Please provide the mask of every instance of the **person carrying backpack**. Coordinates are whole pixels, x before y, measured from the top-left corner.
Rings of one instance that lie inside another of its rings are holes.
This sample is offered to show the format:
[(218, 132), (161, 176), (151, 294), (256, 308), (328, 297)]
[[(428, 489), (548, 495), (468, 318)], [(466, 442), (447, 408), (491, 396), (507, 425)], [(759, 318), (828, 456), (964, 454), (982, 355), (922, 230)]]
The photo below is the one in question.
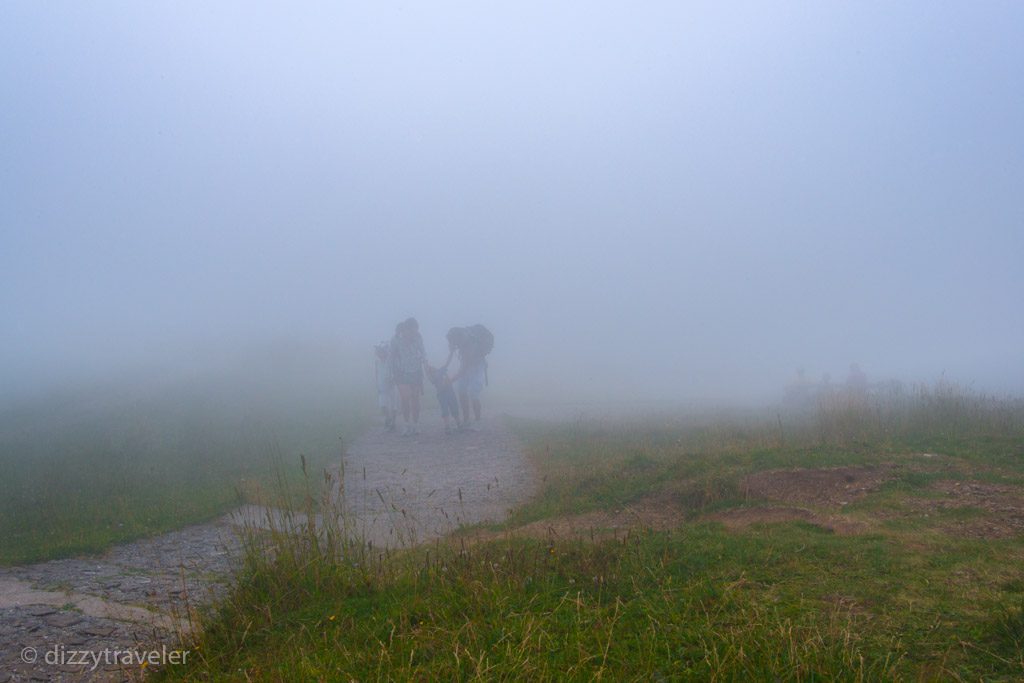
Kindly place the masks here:
[(460, 363), (459, 369), (449, 380), (455, 385), (461, 406), (464, 426), (469, 423), (471, 405), (475, 421), (481, 420), (481, 409), (480, 394), (488, 382), (486, 357), (493, 348), (494, 336), (485, 326), (477, 324), (467, 327), (452, 327), (446, 335), (449, 345), (449, 356), (443, 368), (448, 367), (456, 351), (458, 351)]

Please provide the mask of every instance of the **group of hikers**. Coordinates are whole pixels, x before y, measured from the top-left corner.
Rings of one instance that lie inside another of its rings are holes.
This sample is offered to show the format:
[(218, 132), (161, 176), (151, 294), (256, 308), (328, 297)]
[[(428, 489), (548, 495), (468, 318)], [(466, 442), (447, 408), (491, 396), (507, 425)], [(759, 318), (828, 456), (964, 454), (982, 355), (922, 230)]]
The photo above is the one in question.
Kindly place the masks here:
[[(487, 383), (487, 356), (493, 347), (494, 337), (484, 325), (451, 328), (446, 335), (449, 352), (444, 364), (436, 368), (428, 363), (417, 319), (410, 317), (396, 326), (395, 333), (391, 340), (375, 345), (375, 369), (378, 392), (378, 401), (387, 431), (396, 431), (397, 417), (400, 411), (404, 422), (402, 436), (417, 435), (421, 408), (420, 397), (424, 392), (423, 383), (424, 372), (436, 390), (446, 434), (458, 431), (472, 431), (471, 420), (479, 421), (481, 417), (480, 395)], [(457, 351), (460, 365), (453, 375), (448, 375), (448, 368)]]

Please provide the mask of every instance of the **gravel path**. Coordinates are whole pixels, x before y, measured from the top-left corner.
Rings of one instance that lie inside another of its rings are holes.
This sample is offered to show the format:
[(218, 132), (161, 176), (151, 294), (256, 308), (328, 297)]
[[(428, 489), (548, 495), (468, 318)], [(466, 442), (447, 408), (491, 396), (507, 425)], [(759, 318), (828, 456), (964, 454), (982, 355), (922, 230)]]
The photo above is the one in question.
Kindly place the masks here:
[[(128, 665), (124, 659), (145, 654), (166, 647), (169, 653), (191, 625), (187, 605), (206, 605), (225, 592), (237, 562), (237, 525), (265, 520), (272, 511), (250, 505), (213, 522), (111, 548), (100, 556), (63, 559), (19, 567), (0, 568), (0, 683), (23, 681), (119, 681), (139, 679), (142, 668), (136, 659)], [(532, 473), (502, 419), (484, 420), (475, 432), (446, 436), (437, 424), (426, 426), (418, 436), (404, 437), (373, 430), (350, 446), (343, 468), (336, 468), (334, 477), (343, 482), (346, 508), (354, 515), (365, 538), (378, 546), (406, 546), (440, 536), (459, 525), (503, 518), (509, 508), (527, 498), (533, 487)]]
[(403, 437), (378, 432), (366, 436), (348, 450), (345, 466), (344, 485), (347, 506), (363, 524), (368, 539), (377, 545), (396, 546), (410, 545), (443, 535), (464, 524), (503, 519), (510, 508), (526, 499), (533, 488), (532, 470), (526, 465), (516, 442), (500, 418), (477, 423), (476, 431), (448, 436), (436, 427), (424, 429), (419, 436)]

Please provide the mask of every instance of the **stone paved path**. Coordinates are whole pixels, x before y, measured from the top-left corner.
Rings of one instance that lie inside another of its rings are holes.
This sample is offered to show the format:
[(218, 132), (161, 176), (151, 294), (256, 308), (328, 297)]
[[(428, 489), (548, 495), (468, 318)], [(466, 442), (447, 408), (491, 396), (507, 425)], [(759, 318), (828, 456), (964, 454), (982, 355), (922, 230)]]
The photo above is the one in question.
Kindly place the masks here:
[[(0, 569), (0, 682), (31, 680), (105, 681), (110, 680), (131, 680), (142, 668), (138, 665), (123, 667), (114, 651), (129, 649), (141, 651), (177, 643), (190, 626), (186, 605), (206, 604), (223, 592), (231, 572), (238, 543), (226, 519), (115, 547), (100, 556), (61, 559), (27, 566)], [(95, 652), (106, 661), (76, 666), (77, 651)]]
[[(226, 591), (238, 558), (237, 525), (260, 524), (274, 511), (249, 505), (213, 522), (111, 548), (100, 556), (62, 559), (20, 567), (0, 568), (0, 683), (23, 681), (138, 681), (143, 670), (138, 664), (122, 665), (117, 659), (165, 646), (172, 649), (191, 628), (189, 607), (208, 604)], [(406, 546), (440, 536), (461, 524), (501, 519), (509, 508), (525, 499), (533, 488), (532, 473), (502, 419), (485, 420), (476, 432), (446, 436), (436, 423), (423, 427), (419, 436), (403, 437), (372, 430), (349, 448), (344, 465), (344, 503), (369, 541), (379, 546)], [(83, 655), (70, 653), (87, 652), (101, 660), (98, 665), (68, 662)], [(340, 466), (334, 476), (342, 480)]]
[(377, 545), (402, 546), (421, 542), (446, 534), (460, 525), (504, 518), (510, 508), (526, 499), (533, 489), (532, 471), (524, 461), (517, 443), (500, 418), (478, 424), (478, 431), (447, 436), (436, 427), (423, 429), (419, 436), (403, 437), (378, 432), (367, 435), (349, 449), (345, 468), (344, 485), (347, 505), (364, 525), (366, 537)]

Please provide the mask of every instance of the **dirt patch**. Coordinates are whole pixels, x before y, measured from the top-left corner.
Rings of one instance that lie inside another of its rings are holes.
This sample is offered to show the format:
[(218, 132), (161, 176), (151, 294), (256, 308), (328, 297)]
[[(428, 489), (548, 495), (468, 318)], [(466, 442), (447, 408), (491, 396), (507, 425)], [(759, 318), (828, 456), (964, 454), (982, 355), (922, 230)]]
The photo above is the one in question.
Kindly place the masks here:
[(751, 474), (741, 481), (740, 489), (748, 499), (763, 499), (787, 505), (767, 505), (732, 509), (709, 515), (707, 519), (718, 521), (730, 529), (739, 530), (757, 524), (767, 524), (792, 521), (802, 521), (841, 535), (861, 534), (871, 530), (873, 526), (869, 521), (853, 519), (837, 513), (839, 509), (868, 495), (896, 476), (896, 465), (888, 464), (836, 467), (832, 468), (771, 470)]
[(895, 477), (897, 467), (892, 464), (812, 469), (769, 470), (748, 475), (741, 483), (741, 491), (750, 498), (760, 498), (803, 506), (841, 507), (864, 497)]
[[(959, 536), (984, 539), (1006, 538), (1024, 533), (1024, 491), (1017, 487), (1007, 485), (972, 481), (941, 480), (930, 486), (929, 491), (939, 495), (933, 498), (908, 498), (905, 502), (906, 508), (916, 515), (942, 515), (946, 518), (938, 524), (943, 531)], [(946, 513), (953, 513), (957, 511), (978, 513), (959, 519), (950, 519)]]
[[(866, 495), (894, 477), (895, 464), (819, 469), (774, 470), (756, 473), (743, 480), (740, 488), (749, 498), (763, 498), (791, 505), (736, 508), (708, 515), (703, 518), (721, 522), (729, 529), (743, 529), (752, 525), (794, 521), (803, 521), (842, 535), (864, 533), (872, 528), (868, 522), (850, 519), (842, 515), (810, 508), (838, 508)], [(692, 481), (670, 486), (661, 493), (612, 511), (597, 511), (542, 520), (500, 532), (475, 531), (462, 538), (483, 541), (509, 537), (598, 540), (617, 537), (636, 530), (660, 531), (680, 527), (692, 511), (679, 501), (679, 486), (689, 487)]]
[[(711, 516), (732, 528), (744, 528), (752, 524), (785, 521), (803, 521), (844, 534), (863, 533), (875, 527), (875, 520), (937, 517), (939, 529), (952, 535), (983, 539), (1006, 538), (1024, 533), (1024, 492), (1019, 487), (974, 481), (940, 480), (928, 487), (929, 497), (905, 496), (897, 509), (873, 510), (862, 514), (870, 519), (853, 520), (835, 513), (847, 505), (864, 498), (898, 475), (898, 464), (887, 463), (880, 465), (810, 469), (772, 470), (750, 474), (741, 483), (741, 489), (749, 498), (766, 500), (789, 505), (745, 508), (727, 511)], [(912, 471), (936, 471), (935, 467), (913, 466)], [(938, 458), (929, 454), (922, 457)]]
[[(731, 530), (742, 530), (754, 525), (801, 521), (840, 535), (855, 535), (877, 531), (885, 519), (937, 516), (940, 530), (953, 535), (980, 538), (1004, 538), (1024, 533), (1024, 489), (1008, 485), (950, 480), (938, 480), (928, 490), (936, 496), (926, 498), (907, 496), (902, 498), (899, 509), (861, 510), (854, 516), (842, 513), (844, 508), (878, 490), (907, 467), (912, 471), (937, 471), (938, 465), (884, 463), (876, 465), (807, 469), (769, 470), (752, 474), (741, 480), (740, 489), (749, 499), (771, 501), (766, 504), (714, 512), (701, 518), (719, 522)], [(510, 537), (523, 537), (556, 540), (574, 539), (597, 540), (620, 537), (638, 530), (662, 531), (675, 528), (686, 522), (692, 511), (680, 502), (672, 486), (662, 493), (612, 511), (597, 511), (542, 520), (501, 532), (473, 532), (468, 538), (479, 541)]]
[(687, 519), (687, 512), (667, 495), (660, 495), (650, 497), (615, 510), (595, 511), (540, 520), (504, 531), (473, 531), (463, 536), (467, 540), (478, 542), (509, 538), (530, 538), (556, 540), (601, 540), (620, 537), (637, 530), (665, 531), (681, 526)]
[(722, 522), (729, 530), (740, 530), (756, 524), (768, 524), (795, 521), (806, 522), (841, 535), (851, 535), (864, 533), (871, 528), (869, 524), (861, 521), (848, 519), (841, 516), (821, 513), (804, 508), (790, 507), (754, 507), (750, 508), (738, 508), (708, 515), (706, 519)]
[(686, 518), (685, 510), (662, 498), (649, 498), (613, 511), (598, 511), (546, 520), (542, 520), (520, 527), (517, 532), (527, 536), (536, 537), (543, 536), (568, 537), (579, 536), (591, 533), (614, 533), (631, 529), (643, 529), (659, 531), (675, 528), (683, 524)]
[[(516, 538), (603, 540), (620, 537), (639, 530), (662, 531), (678, 528), (689, 519), (688, 511), (665, 494), (644, 499), (634, 504), (613, 511), (596, 511), (541, 520), (500, 532), (475, 531), (464, 537), (477, 542), (511, 537)], [(756, 524), (767, 524), (794, 521), (802, 521), (842, 535), (864, 533), (872, 528), (865, 522), (848, 519), (841, 515), (828, 514), (797, 507), (766, 507), (735, 508), (707, 515), (701, 519), (722, 522), (729, 530), (740, 530)]]

